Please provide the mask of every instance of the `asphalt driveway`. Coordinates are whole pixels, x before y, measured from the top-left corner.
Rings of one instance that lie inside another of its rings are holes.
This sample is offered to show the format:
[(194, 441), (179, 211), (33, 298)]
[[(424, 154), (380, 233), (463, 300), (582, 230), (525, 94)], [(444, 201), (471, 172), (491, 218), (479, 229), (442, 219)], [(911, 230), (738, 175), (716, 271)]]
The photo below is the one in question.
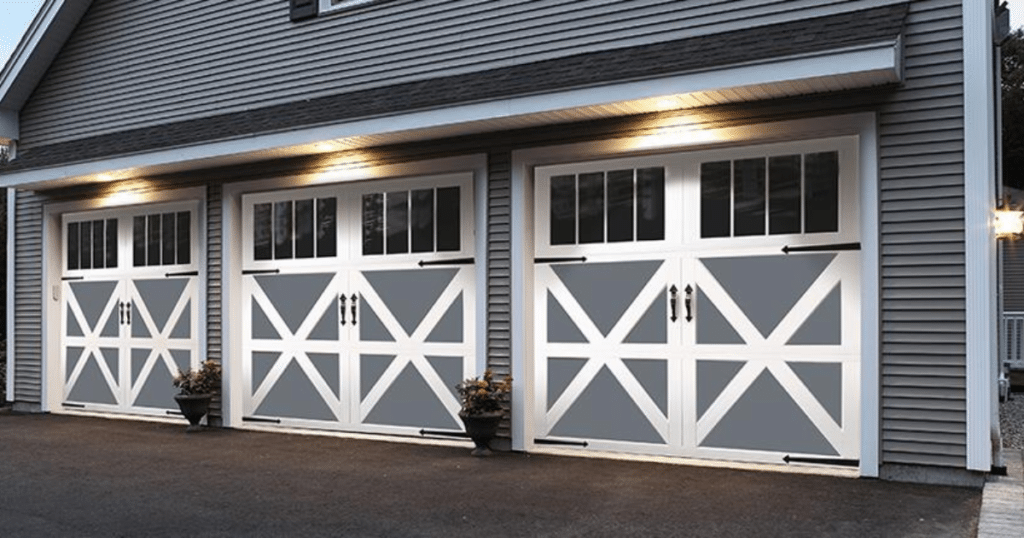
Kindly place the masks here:
[(974, 537), (981, 498), (980, 490), (789, 474), (751, 472), (686, 466), (505, 453), (482, 459), (468, 457), (468, 449), (334, 438), (222, 430), (185, 434), (183, 426), (60, 416), (0, 414), (0, 536), (462, 536), (485, 537), (526, 536), (652, 536)]

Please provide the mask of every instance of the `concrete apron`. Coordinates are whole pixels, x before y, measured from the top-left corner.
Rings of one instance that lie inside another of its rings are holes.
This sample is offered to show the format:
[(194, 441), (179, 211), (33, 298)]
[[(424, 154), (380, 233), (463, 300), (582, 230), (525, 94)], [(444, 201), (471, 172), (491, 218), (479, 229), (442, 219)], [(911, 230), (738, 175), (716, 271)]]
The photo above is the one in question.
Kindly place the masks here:
[(979, 518), (978, 538), (1019, 538), (1024, 535), (1024, 460), (1021, 449), (1004, 449), (1002, 456), (1007, 468), (1007, 476), (989, 475), (984, 488), (982, 507)]

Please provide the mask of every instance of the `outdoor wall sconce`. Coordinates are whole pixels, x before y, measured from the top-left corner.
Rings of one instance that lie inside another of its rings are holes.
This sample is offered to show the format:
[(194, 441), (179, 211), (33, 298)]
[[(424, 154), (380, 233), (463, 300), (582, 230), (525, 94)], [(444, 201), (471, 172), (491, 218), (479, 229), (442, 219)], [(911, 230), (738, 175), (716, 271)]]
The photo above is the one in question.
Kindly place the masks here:
[(1024, 211), (1020, 211), (1005, 208), (994, 211), (994, 225), (996, 236), (1002, 238), (1018, 235), (1024, 233)]

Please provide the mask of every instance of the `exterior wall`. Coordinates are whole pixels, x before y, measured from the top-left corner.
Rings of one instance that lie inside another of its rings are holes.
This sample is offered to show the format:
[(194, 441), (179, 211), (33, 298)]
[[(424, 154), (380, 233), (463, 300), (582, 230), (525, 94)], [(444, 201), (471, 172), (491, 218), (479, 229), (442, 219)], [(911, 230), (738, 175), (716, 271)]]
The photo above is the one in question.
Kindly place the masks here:
[(1024, 241), (1017, 239), (1000, 241), (1000, 246), (1002, 253), (1002, 284), (1003, 312), (1024, 312)]
[(14, 293), (14, 319), (14, 340), (15, 370), (7, 373), (14, 376), (14, 394), (7, 396), (21, 408), (38, 409), (41, 403), (42, 364), (40, 360), (42, 347), (42, 243), (42, 198), (32, 193), (18, 191), (15, 204), (16, 222), (13, 249), (15, 274), (13, 278), (13, 285), (9, 286), (9, 293)]
[[(205, 272), (207, 280), (205, 303), (206, 313), (206, 334), (207, 342), (205, 359), (221, 362), (223, 357), (222, 352), (222, 324), (223, 326), (221, 279), (223, 236), (222, 188), (221, 184), (209, 184), (207, 188), (206, 213), (206, 242), (207, 252)], [(211, 422), (216, 423), (220, 421), (222, 406), (220, 395), (216, 394), (210, 410)]]
[(963, 56), (962, 6), (960, 0), (923, 0), (912, 3), (905, 34), (905, 83), (879, 111), (880, 158), (881, 344), (882, 411), (881, 460), (883, 464), (914, 464), (962, 467), (966, 465), (966, 337), (965, 308)]
[(130, 0), (96, 0), (21, 114), (23, 149), (67, 140), (399, 83), (478, 71), (581, 53), (658, 42), (896, 3), (901, 0), (695, 0), (679, 2), (660, 0), (554, 0), (494, 2), (486, 0), (395, 0), (350, 10), (339, 10), (299, 24), (289, 22), (288, 7), (278, 0), (254, 0), (246, 2), (141, 2)]
[[(487, 297), (487, 318), (486, 339), (487, 361), (490, 368), (501, 376), (511, 375), (512, 366), (511, 337), (511, 211), (510, 203), (511, 175), (511, 154), (507, 151), (496, 151), (488, 154), (488, 160), (487, 271), (486, 293)], [(509, 424), (501, 424), (502, 435), (510, 435)]]

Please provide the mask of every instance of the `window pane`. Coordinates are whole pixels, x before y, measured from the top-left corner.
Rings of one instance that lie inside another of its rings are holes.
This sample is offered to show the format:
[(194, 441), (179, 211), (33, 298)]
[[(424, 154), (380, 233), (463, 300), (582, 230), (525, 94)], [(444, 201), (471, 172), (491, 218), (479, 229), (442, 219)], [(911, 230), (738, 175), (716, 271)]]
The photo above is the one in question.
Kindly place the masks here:
[(801, 164), (801, 155), (773, 157), (769, 158), (769, 234), (784, 234), (801, 233), (801, 190), (800, 186)]
[(177, 264), (191, 264), (191, 212), (177, 212), (177, 229), (176, 236)]
[(600, 173), (579, 174), (579, 243), (598, 243), (604, 241), (604, 230), (605, 226), (604, 219), (605, 207), (604, 174)]
[(576, 179), (574, 175), (551, 177), (550, 216), (550, 241), (552, 245), (576, 244)]
[(805, 233), (826, 232), (838, 232), (838, 152), (824, 152), (805, 155)]
[(313, 203), (312, 199), (295, 201), (295, 258), (310, 258), (314, 256), (314, 239), (313, 234), (314, 224)]
[(436, 192), (437, 220), (437, 251), (459, 251), (461, 247), (461, 215), (460, 211), (461, 203), (459, 187), (438, 188)]
[(272, 205), (269, 203), (254, 204), (253, 211), (253, 234), (254, 256), (254, 260), (269, 260), (273, 258), (272, 245)]
[(176, 228), (176, 220), (175, 213), (166, 213), (162, 215), (162, 251), (163, 249), (162, 262), (165, 265), (172, 265), (176, 263), (176, 242), (175, 238)]
[(731, 235), (730, 215), (731, 209), (731, 161), (720, 161), (716, 162), (702, 163), (701, 168), (701, 238), (727, 237)]
[(388, 254), (408, 253), (409, 249), (408, 240), (409, 236), (408, 229), (409, 225), (408, 192), (404, 191), (386, 193), (387, 212), (386, 217), (386, 250)]
[(67, 270), (77, 270), (79, 267), (79, 223), (69, 223), (67, 229), (67, 235), (66, 239), (67, 245)]
[(133, 266), (138, 267), (146, 266), (146, 245), (147, 241), (146, 228), (146, 216), (137, 216), (133, 218)]
[(326, 198), (324, 199), (317, 199), (316, 218), (317, 228), (317, 257), (331, 257), (336, 256), (336, 236), (337, 232), (336, 221), (336, 205), (337, 203), (335, 198)]
[(765, 232), (765, 158), (760, 158), (734, 161), (734, 236), (763, 235)]
[(93, 268), (99, 269), (104, 267), (105, 261), (104, 243), (105, 239), (104, 220), (97, 220), (93, 222)]
[(106, 222), (106, 245), (105, 249), (106, 260), (105, 267), (110, 268), (116, 268), (118, 255), (118, 240), (117, 219), (108, 219)]
[(80, 269), (92, 269), (92, 223), (88, 221), (80, 223)]
[(607, 178), (608, 212), (607, 225), (607, 237), (609, 242), (633, 241), (634, 213), (634, 197), (633, 170), (608, 171)]
[(293, 257), (293, 238), (292, 234), (293, 224), (293, 203), (288, 201), (274, 203), (274, 259), (289, 259)]
[(376, 255), (383, 254), (384, 250), (384, 195), (381, 193), (368, 194), (363, 196), (363, 255)]
[(637, 240), (663, 240), (665, 235), (665, 180), (664, 167), (637, 169)]
[(412, 252), (434, 252), (434, 189), (423, 189), (411, 191), (411, 216)]
[(160, 240), (162, 236), (161, 231), (161, 224), (162, 220), (160, 215), (149, 215), (147, 218), (148, 231), (147, 242), (147, 265), (152, 266), (161, 265), (161, 250)]

